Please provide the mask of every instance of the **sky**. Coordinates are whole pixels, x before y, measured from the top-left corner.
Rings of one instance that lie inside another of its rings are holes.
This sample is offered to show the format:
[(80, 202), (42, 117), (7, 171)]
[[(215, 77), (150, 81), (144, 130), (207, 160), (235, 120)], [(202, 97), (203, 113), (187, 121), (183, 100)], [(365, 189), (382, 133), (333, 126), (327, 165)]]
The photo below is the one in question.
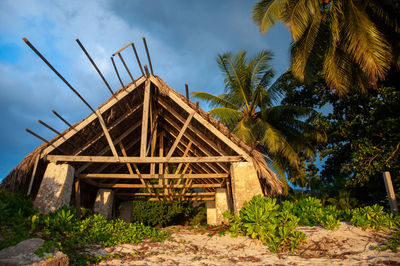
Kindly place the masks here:
[[(258, 27), (251, 20), (251, 8), (258, 1), (230, 0), (179, 0), (97, 0), (76, 1), (72, 0), (1, 0), (0, 5), (0, 115), (1, 119), (0, 142), (0, 180), (4, 178), (19, 162), (35, 148), (43, 142), (24, 131), (28, 128), (48, 140), (52, 139), (56, 134), (36, 122), (39, 118), (60, 132), (68, 128), (50, 111), (55, 110), (71, 123), (78, 122), (90, 114), (90, 110), (69, 89), (26, 45), (21, 38), (26, 37), (90, 104), (94, 109), (111, 96), (105, 85), (76, 42), (78, 37), (96, 63), (114, 91), (121, 88), (110, 60), (111, 55), (130, 41), (134, 42), (142, 64), (148, 64), (141, 36), (146, 38), (155, 75), (160, 77), (178, 92), (184, 93), (184, 84), (188, 83), (190, 91), (205, 91), (216, 94), (222, 93), (224, 89), (224, 77), (216, 62), (216, 55), (228, 52), (237, 52), (242, 49), (247, 50), (250, 57), (265, 48), (275, 54), (271, 64), (276, 73), (276, 77), (285, 72), (289, 65), (289, 48), (291, 40), (290, 33), (285, 26), (278, 24), (264, 35), (260, 35)], [(123, 52), (124, 58), (134, 77), (141, 76), (132, 49)], [(129, 76), (123, 72), (122, 78), (127, 84)], [(118, 67), (122, 73), (122, 65), (116, 60)], [(208, 109), (204, 103), (200, 103), (201, 108)]]

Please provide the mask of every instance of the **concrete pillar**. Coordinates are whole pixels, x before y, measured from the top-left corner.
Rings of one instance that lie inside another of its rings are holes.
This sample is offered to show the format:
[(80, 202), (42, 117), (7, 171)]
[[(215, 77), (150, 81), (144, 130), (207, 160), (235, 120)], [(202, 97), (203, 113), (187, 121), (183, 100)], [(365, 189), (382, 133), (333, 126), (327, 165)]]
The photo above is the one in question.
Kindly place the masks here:
[(123, 220), (128, 223), (130, 223), (132, 222), (133, 212), (133, 201), (125, 201), (121, 203), (119, 207), (119, 218)]
[(227, 193), (227, 189), (225, 188), (218, 188), (216, 191), (215, 199), (216, 219), (217, 224), (219, 225), (223, 223), (227, 223), (229, 221), (223, 217), (223, 213), (227, 212), (229, 210), (229, 206)]
[(63, 164), (49, 163), (44, 174), (38, 193), (34, 202), (34, 208), (38, 208), (39, 212), (46, 215), (51, 211), (55, 211), (65, 205), (69, 206), (70, 202), (73, 183), (75, 169), (71, 166), (67, 164)]
[(94, 212), (100, 214), (106, 219), (108, 219), (112, 218), (113, 202), (114, 198), (114, 194), (113, 190), (109, 189), (99, 189), (97, 193), (97, 194), (93, 209)]
[(252, 162), (238, 162), (236, 163), (232, 163), (230, 170), (232, 190), (233, 204), (234, 214), (238, 215), (240, 210), (243, 206), (244, 202), (249, 201), (256, 195), (263, 195), (257, 172)]
[(217, 225), (217, 213), (215, 203), (215, 201), (206, 201), (207, 215), (207, 224), (210, 225)]

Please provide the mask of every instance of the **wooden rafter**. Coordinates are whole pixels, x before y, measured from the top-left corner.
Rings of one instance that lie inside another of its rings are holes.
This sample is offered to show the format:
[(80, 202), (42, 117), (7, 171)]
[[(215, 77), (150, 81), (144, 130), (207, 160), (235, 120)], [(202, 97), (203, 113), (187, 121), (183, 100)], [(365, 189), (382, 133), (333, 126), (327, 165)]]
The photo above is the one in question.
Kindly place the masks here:
[[(61, 138), (57, 140), (52, 143), (52, 146), (47, 147), (41, 154), (41, 158), (45, 157), (48, 154), (56, 148), (64, 143), (66, 139), (68, 139), (72, 137), (78, 132), (87, 126), (91, 123), (96, 119), (97, 119), (97, 114), (93, 113), (86, 118), (77, 125), (75, 127), (76, 130), (71, 130), (67, 132), (64, 136), (64, 138)], [(144, 77), (140, 77), (136, 82), (136, 86), (132, 84), (125, 89), (127, 90), (123, 90), (117, 94), (119, 100), (121, 100), (143, 83), (147, 79)], [(98, 109), (101, 114), (102, 114), (108, 110), (116, 104), (117, 102), (116, 98), (111, 98), (108, 102)]]
[(109, 146), (115, 158), (117, 158), (119, 157), (116, 150), (111, 137), (108, 130), (106, 125), (102, 117), (102, 114), (101, 114), (98, 109), (96, 112), (98, 116), (98, 119)]
[(146, 155), (147, 141), (147, 136), (149, 117), (150, 97), (150, 89), (151, 83), (148, 79), (145, 84), (144, 96), (143, 105), (142, 126), (141, 135), (140, 156), (141, 157), (145, 157)]
[(193, 113), (190, 113), (179, 133), (170, 149), (166, 157), (167, 157), (167, 161), (171, 158), (174, 151), (175, 151), (176, 147), (180, 141), (186, 130), (195, 113), (195, 111), (191, 112)]
[[(194, 117), (198, 122), (204, 126), (212, 133), (216, 136), (238, 154), (242, 156), (246, 161), (252, 161), (251, 157), (240, 147), (231, 140), (216, 128), (199, 114), (195, 113)], [(186, 111), (190, 113), (194, 110), (193, 109), (173, 92), (169, 90), (168, 91), (168, 97), (179, 106)], [(150, 79), (158, 88), (163, 87), (163, 86), (156, 77), (152, 76), (151, 75)]]

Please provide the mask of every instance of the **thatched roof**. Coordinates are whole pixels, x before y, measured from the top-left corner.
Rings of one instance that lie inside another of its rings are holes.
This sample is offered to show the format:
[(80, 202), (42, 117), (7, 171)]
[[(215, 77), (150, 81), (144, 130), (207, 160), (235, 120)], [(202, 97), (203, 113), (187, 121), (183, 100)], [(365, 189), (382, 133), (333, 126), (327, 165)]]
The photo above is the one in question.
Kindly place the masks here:
[[(221, 123), (212, 117), (193, 102), (171, 88), (159, 77), (152, 75), (148, 78), (142, 76), (129, 85), (119, 90), (108, 100), (97, 109), (104, 120), (110, 136), (116, 145), (123, 142), (127, 153), (131, 156), (136, 156), (140, 148), (140, 133), (143, 105), (143, 96), (146, 82), (151, 81), (151, 108), (153, 113), (150, 117), (149, 129), (155, 125), (159, 132), (165, 131), (165, 145), (171, 147), (186, 119), (189, 115), (188, 110), (192, 110), (196, 112), (195, 118), (190, 123), (175, 151), (173, 156), (184, 156), (186, 147), (190, 156), (231, 156), (240, 155), (246, 160), (253, 161), (258, 173), (260, 182), (265, 194), (282, 194), (282, 184), (268, 166), (264, 155), (248, 146), (235, 136)], [(92, 155), (113, 156), (109, 146), (101, 124), (94, 113), (87, 117), (51, 140), (51, 145), (44, 144), (34, 150), (21, 161), (2, 182), (1, 186), (12, 191), (27, 191), (30, 183), (33, 170), (37, 164), (33, 187), (36, 188), (47, 164), (46, 155)], [(87, 172), (116, 173), (124, 173), (128, 170), (115, 164), (100, 164), (76, 162), (72, 163), (78, 174)], [(200, 173), (211, 172), (228, 172), (230, 163), (223, 162), (214, 164), (193, 165), (192, 171)], [(141, 171), (145, 172), (150, 170), (143, 166)], [(149, 143), (152, 138), (150, 133), (148, 137)], [(108, 184), (107, 181), (99, 184)], [(198, 182), (209, 182), (206, 180)]]

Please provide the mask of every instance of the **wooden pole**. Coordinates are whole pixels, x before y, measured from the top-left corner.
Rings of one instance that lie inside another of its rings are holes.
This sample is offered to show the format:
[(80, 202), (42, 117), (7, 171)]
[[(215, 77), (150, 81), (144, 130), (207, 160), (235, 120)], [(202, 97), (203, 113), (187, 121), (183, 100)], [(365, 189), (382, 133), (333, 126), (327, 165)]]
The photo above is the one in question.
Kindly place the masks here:
[(135, 81), (130, 71), (129, 70), (129, 69), (126, 64), (121, 54), (119, 52), (118, 55), (125, 68), (129, 75), (132, 81), (132, 82), (136, 82)]
[(38, 55), (59, 78), (76, 94), (86, 105), (94, 114), (95, 112), (95, 111), (86, 101), (65, 79), (47, 60), (26, 38), (23, 38), (24, 42)]
[(391, 179), (390, 172), (387, 171), (383, 173), (383, 177), (385, 184), (386, 191), (388, 196), (389, 204), (390, 204), (391, 212), (394, 214), (398, 214), (399, 212), (395, 196), (395, 194), (392, 183)]
[(46, 143), (50, 146), (52, 146), (57, 149), (64, 153), (65, 154), (69, 154), (63, 150), (59, 147), (54, 146), (52, 143), (53, 142), (50, 142), (45, 139), (32, 131), (28, 129), (25, 129), (27, 132), (38, 138)]
[(151, 61), (148, 48), (145, 37), (142, 37), (144, 44), (148, 60), (150, 68), (151, 74), (154, 75), (154, 74)]
[(188, 105), (189, 103), (189, 91), (188, 84), (185, 84), (186, 97), (187, 103)]
[(76, 41), (85, 54), (96, 70), (106, 85), (111, 94), (114, 95), (114, 93), (110, 86), (97, 66), (85, 48), (82, 44), (79, 39), (76, 39)]
[(121, 85), (123, 89), (125, 87), (124, 83), (123, 83), (121, 78), (120, 76), (114, 60), (112, 56), (111, 59), (114, 69), (119, 80), (121, 84)]
[(135, 47), (134, 43), (132, 42), (131, 44), (137, 60), (139, 67), (143, 76), (144, 76), (144, 72), (139, 58), (138, 55), (138, 54)]
[(27, 196), (30, 196), (33, 183), (36, 173), (40, 158), (40, 153), (41, 153), (40, 151), (35, 160), (33, 171), (32, 173), (30, 182), (29, 187), (27, 192)]

